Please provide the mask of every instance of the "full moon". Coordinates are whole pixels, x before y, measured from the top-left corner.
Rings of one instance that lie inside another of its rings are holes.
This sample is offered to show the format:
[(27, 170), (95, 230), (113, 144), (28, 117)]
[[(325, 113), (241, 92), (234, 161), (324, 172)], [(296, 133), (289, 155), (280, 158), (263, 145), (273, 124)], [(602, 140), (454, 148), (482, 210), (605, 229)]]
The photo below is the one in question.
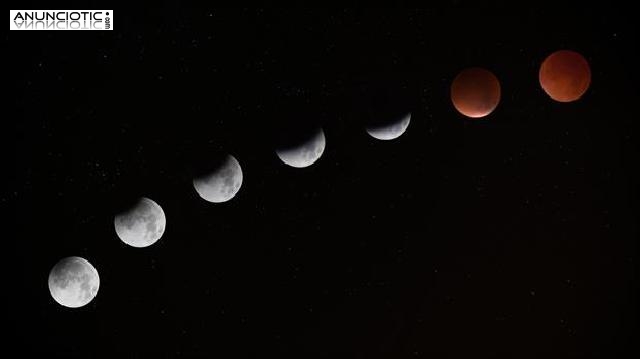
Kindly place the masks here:
[(89, 303), (97, 294), (99, 288), (100, 280), (97, 270), (85, 259), (80, 257), (73, 256), (61, 259), (51, 270), (48, 279), (48, 285), (51, 295), (56, 302), (63, 306), (71, 308), (76, 308), (81, 307)]
[(236, 195), (242, 185), (243, 175), (241, 167), (238, 161), (233, 156), (228, 155), (220, 166), (209, 174), (195, 178), (193, 182), (194, 187), (200, 197), (209, 202), (218, 203), (229, 201)]
[(586, 59), (579, 53), (569, 50), (559, 50), (548, 56), (543, 62), (539, 71), (539, 82), (544, 91), (554, 100), (560, 102), (570, 102), (575, 101), (582, 97), (589, 87), (591, 80), (591, 73), (589, 65)]
[(134, 247), (146, 247), (152, 245), (162, 237), (166, 226), (166, 220), (164, 212), (160, 206), (152, 200), (147, 198), (141, 198), (132, 208), (115, 216), (114, 222), (115, 230), (119, 238), (125, 243)]
[(278, 149), (276, 152), (279, 158), (287, 165), (297, 168), (303, 168), (311, 165), (319, 159), (323, 153), (325, 148), (325, 136), (321, 127), (308, 139), (300, 144), (290, 147)]
[(383, 140), (392, 140), (397, 138), (403, 134), (406, 130), (409, 125), (411, 117), (411, 113), (409, 113), (404, 116), (386, 125), (374, 126), (370, 126), (366, 128), (367, 133), (371, 136), (376, 139)]
[(455, 78), (451, 86), (451, 99), (455, 108), (463, 115), (472, 118), (480, 118), (488, 115), (495, 110), (500, 100), (501, 90), (499, 81), (493, 73), (483, 68), (469, 68), (460, 72)]

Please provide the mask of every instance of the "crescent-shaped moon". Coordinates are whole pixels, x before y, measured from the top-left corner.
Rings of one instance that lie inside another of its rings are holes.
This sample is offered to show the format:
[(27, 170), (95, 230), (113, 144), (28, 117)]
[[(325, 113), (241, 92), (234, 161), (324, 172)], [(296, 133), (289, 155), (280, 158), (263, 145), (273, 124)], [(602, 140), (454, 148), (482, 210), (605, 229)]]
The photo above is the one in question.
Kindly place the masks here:
[(370, 126), (366, 128), (367, 133), (374, 138), (380, 140), (392, 140), (397, 138), (401, 136), (405, 132), (409, 125), (411, 117), (411, 113), (408, 114), (391, 123), (385, 125), (379, 126)]
[(326, 142), (324, 132), (320, 127), (310, 139), (299, 145), (288, 148), (283, 148), (276, 150), (277, 155), (285, 164), (295, 168), (304, 168), (309, 166), (316, 162), (322, 155), (324, 151)]

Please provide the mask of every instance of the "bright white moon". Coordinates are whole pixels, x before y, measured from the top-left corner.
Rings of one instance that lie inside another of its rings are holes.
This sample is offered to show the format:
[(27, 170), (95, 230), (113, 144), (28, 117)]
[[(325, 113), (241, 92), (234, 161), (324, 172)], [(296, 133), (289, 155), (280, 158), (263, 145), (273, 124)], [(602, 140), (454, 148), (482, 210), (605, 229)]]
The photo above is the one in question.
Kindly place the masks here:
[(323, 154), (325, 147), (325, 136), (322, 128), (319, 128), (310, 139), (298, 146), (277, 150), (276, 152), (279, 158), (286, 164), (292, 167), (299, 168), (308, 167), (317, 161)]
[(411, 113), (408, 113), (407, 115), (394, 122), (390, 123), (386, 125), (378, 126), (371, 126), (366, 129), (367, 133), (373, 137), (380, 140), (392, 140), (397, 138), (403, 134), (406, 130), (410, 123)]
[(51, 295), (56, 302), (63, 306), (71, 308), (76, 308), (81, 307), (89, 303), (97, 294), (99, 288), (100, 280), (97, 270), (84, 258), (72, 256), (61, 259), (51, 270), (48, 279), (48, 284)]
[(194, 187), (200, 197), (207, 201), (215, 203), (219, 203), (228, 201), (236, 195), (242, 185), (243, 175), (241, 167), (238, 161), (233, 156), (228, 155), (223, 164), (211, 173), (194, 179), (193, 182)]
[(166, 224), (166, 218), (163, 210), (157, 203), (150, 199), (146, 198), (142, 198), (131, 209), (115, 216), (114, 221), (115, 230), (119, 238), (125, 243), (134, 247), (146, 247), (152, 245), (161, 238), (165, 230)]

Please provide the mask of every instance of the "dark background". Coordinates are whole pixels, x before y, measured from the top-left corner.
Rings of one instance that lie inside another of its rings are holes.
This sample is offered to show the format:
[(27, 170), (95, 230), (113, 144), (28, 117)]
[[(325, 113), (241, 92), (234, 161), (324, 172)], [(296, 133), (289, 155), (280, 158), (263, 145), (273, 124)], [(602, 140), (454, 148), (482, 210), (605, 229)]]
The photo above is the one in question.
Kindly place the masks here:
[[(193, 10), (170, 4), (147, 10), (114, 9), (114, 31), (6, 32), (10, 110), (4, 134), (12, 157), (5, 164), (5, 177), (14, 182), (3, 191), (2, 202), (11, 206), (10, 279), (2, 296), (14, 302), (8, 313), (9, 342), (25, 357), (238, 357), (354, 358), (469, 357), (545, 358), (586, 357), (618, 358), (631, 356), (636, 342), (635, 270), (637, 226), (635, 160), (635, 136), (630, 126), (637, 121), (638, 81), (636, 19), (628, 9), (608, 7), (472, 7), (446, 2), (425, 10)], [(575, 103), (554, 103), (539, 86), (536, 71), (549, 53), (566, 47), (583, 53), (592, 67), (592, 87)], [(484, 66), (501, 80), (502, 100), (493, 114), (481, 120), (468, 120), (454, 110), (449, 98), (450, 81), (462, 68)], [(75, 255), (88, 259), (100, 273), (99, 295), (87, 306), (73, 310), (55, 304), (47, 288), (48, 271), (60, 258)], [(161, 240), (147, 249), (128, 248), (115, 234), (112, 220), (122, 202), (144, 195), (160, 203), (167, 216), (167, 229)], [(245, 183), (231, 202), (216, 205), (199, 199), (191, 183), (194, 167), (222, 153), (232, 153), (242, 165)], [(275, 155), (274, 144), (300, 126), (322, 125), (328, 144), (321, 159), (306, 170), (287, 167)], [(378, 115), (411, 110), (412, 120), (407, 132), (396, 141), (379, 141), (368, 136), (362, 127)]]

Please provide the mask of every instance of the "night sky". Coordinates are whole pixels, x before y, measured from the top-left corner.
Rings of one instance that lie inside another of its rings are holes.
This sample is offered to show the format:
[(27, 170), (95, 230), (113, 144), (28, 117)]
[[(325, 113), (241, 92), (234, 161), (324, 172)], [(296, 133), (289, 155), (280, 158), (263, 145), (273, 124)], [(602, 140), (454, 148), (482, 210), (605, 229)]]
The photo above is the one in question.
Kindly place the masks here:
[[(564, 358), (587, 357), (618, 358), (630, 356), (637, 344), (635, 274), (637, 227), (634, 124), (639, 98), (637, 17), (627, 8), (593, 7), (467, 7), (454, 1), (423, 10), (193, 10), (173, 4), (147, 10), (114, 9), (113, 31), (8, 31), (5, 36), (10, 111), (3, 132), (12, 158), (5, 162), (5, 177), (14, 183), (3, 189), (1, 201), (10, 208), (8, 241), (11, 285), (4, 285), (3, 297), (12, 302), (3, 321), (11, 344), (23, 356), (49, 357), (390, 358)], [(540, 87), (537, 74), (542, 60), (559, 48), (581, 52), (592, 67), (592, 85), (580, 101), (555, 103)], [(46, 280), (55, 262), (68, 255), (85, 257), (100, 273), (100, 289), (93, 302), (75, 310), (53, 301)], [(482, 119), (468, 119), (454, 109), (449, 94), (452, 80), (461, 69), (477, 66), (489, 69), (499, 78), (503, 96), (495, 111)], [(134, 248), (120, 241), (112, 223), (123, 204), (142, 196), (155, 200), (165, 211), (168, 225), (162, 239), (148, 248)], [(228, 152), (238, 159), (245, 175), (241, 190), (226, 203), (206, 203), (195, 191), (191, 181), (202, 166)], [(324, 128), (327, 149), (314, 165), (301, 169), (285, 166), (273, 151), (279, 144), (316, 125)], [(413, 113), (407, 132), (394, 141), (378, 141), (365, 132), (365, 125), (399, 113)]]

